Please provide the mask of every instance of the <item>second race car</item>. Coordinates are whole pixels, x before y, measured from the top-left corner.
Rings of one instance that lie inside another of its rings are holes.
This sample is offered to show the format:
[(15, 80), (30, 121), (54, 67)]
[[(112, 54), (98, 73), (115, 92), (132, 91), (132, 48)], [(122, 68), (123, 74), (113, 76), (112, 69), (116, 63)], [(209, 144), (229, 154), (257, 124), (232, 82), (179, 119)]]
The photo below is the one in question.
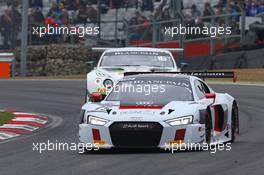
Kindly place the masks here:
[(160, 49), (154, 48), (132, 47), (128, 47), (126, 48), (101, 48), (103, 49), (97, 48), (98, 49), (104, 51), (99, 60), (97, 67), (93, 70), (87, 74), (87, 93), (86, 98), (88, 99), (90, 94), (94, 92), (102, 93), (102, 95), (106, 95), (109, 89), (115, 85), (119, 79), (120, 79), (124, 76), (124, 72), (147, 71), (153, 71), (151, 72), (160, 71), (180, 71), (180, 69), (177, 65), (170, 51), (182, 51), (182, 49)]

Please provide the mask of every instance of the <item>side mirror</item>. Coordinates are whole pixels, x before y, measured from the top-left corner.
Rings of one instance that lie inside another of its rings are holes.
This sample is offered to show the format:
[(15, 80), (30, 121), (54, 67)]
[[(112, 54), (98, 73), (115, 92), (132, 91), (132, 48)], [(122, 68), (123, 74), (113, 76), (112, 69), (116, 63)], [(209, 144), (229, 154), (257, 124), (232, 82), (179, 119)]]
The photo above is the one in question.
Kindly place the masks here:
[(216, 94), (214, 93), (206, 93), (205, 95), (206, 99), (215, 99), (216, 98)]
[(103, 98), (102, 94), (98, 93), (93, 93), (92, 92), (91, 97), (92, 102), (99, 102), (103, 100)]
[(85, 71), (90, 72), (94, 66), (95, 62), (96, 61), (87, 61), (86, 64), (86, 68), (87, 70)]
[(86, 64), (88, 66), (93, 66), (95, 62), (96, 61), (87, 61)]
[(189, 63), (182, 62), (181, 61), (180, 66), (181, 69), (185, 68), (189, 66)]

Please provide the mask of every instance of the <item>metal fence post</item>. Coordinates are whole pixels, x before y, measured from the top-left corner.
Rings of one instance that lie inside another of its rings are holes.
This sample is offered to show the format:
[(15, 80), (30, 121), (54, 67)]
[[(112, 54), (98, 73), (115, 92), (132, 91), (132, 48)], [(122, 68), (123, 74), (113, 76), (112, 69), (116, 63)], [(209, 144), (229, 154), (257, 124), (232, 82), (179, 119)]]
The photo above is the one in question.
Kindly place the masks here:
[(127, 47), (129, 44), (129, 27), (128, 23), (124, 18), (123, 20), (124, 28), (125, 32), (124, 30), (125, 34), (125, 46)]
[(118, 8), (116, 8), (115, 17), (115, 42), (116, 48), (118, 45), (118, 38), (117, 40), (118, 36)]
[[(97, 23), (99, 24), (97, 24), (100, 30), (101, 30), (101, 1), (99, 0), (97, 0), (97, 9), (98, 7), (97, 11), (98, 9), (97, 18)], [(98, 32), (100, 33), (96, 36), (98, 36), (98, 41), (101, 37), (101, 32)]]
[[(230, 12), (230, 6), (227, 2), (226, 4), (225, 12), (226, 16), (224, 18), (225, 23), (225, 27), (229, 26), (229, 25), (232, 20), (231, 18), (230, 20), (228, 14), (227, 16), (228, 12), (229, 10)], [(226, 36), (224, 39), (224, 48), (226, 48), (228, 42)], [(232, 19), (232, 16), (231, 17)]]
[[(210, 56), (213, 57), (211, 56), (215, 55), (216, 51), (216, 39), (211, 36), (210, 37)], [(210, 7), (210, 12), (212, 16), (211, 17), (211, 27), (215, 27), (216, 25), (216, 18), (214, 10), (211, 8)]]
[[(184, 58), (185, 52), (185, 35), (180, 35), (180, 46), (179, 44), (180, 48), (183, 48), (183, 52), (180, 54), (182, 54), (181, 57)], [(180, 23), (183, 25), (184, 25), (184, 19), (182, 18)]]
[(14, 62), (13, 60), (11, 67), (12, 66), (11, 70), (12, 68), (12, 75), (11, 75), (13, 79), (15, 76), (15, 62), (16, 62), (14, 58)]
[(157, 39), (157, 30), (156, 21), (154, 18), (152, 21), (152, 31), (153, 29), (152, 34), (152, 47), (155, 48), (156, 47)]
[(28, 11), (29, 1), (25, 0), (23, 2), (23, 8), (22, 15), (23, 13), (22, 20), (22, 26), (21, 47), (21, 53), (20, 66), (21, 76), (26, 76), (27, 72), (27, 48), (28, 26)]
[[(179, 34), (179, 47), (182, 48), (183, 48), (183, 52), (181, 52), (181, 57), (184, 58), (185, 52), (184, 54), (185, 50), (185, 35), (183, 35)], [(179, 17), (179, 21), (178, 19), (179, 25), (185, 26), (184, 25), (184, 15), (180, 12), (182, 11), (178, 11), (176, 12), (178, 17)]]
[(244, 40), (245, 36), (245, 32), (246, 18), (246, 14), (244, 8), (242, 8), (241, 15), (241, 29), (240, 33), (241, 37), (240, 42), (242, 43)]
[[(211, 56), (215, 55), (216, 51), (216, 39), (212, 37), (210, 37), (210, 56)], [(216, 20), (214, 16), (213, 18), (212, 16), (211, 21), (212, 26), (216, 26), (215, 25)]]

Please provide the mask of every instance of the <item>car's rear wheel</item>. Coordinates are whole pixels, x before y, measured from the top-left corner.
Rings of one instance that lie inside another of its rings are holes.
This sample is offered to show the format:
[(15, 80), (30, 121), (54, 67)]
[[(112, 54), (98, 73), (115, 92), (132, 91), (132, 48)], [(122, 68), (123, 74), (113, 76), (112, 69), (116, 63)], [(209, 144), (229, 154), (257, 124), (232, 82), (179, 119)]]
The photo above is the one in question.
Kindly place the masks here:
[(207, 111), (205, 123), (205, 139), (207, 140), (205, 140), (207, 144), (210, 144), (211, 142), (212, 128), (212, 124), (211, 115), (209, 111)]
[(236, 134), (240, 133), (239, 132), (239, 119), (238, 108), (236, 104), (234, 102), (232, 109), (231, 125), (231, 132), (232, 130), (231, 139), (231, 143), (233, 143), (236, 139)]

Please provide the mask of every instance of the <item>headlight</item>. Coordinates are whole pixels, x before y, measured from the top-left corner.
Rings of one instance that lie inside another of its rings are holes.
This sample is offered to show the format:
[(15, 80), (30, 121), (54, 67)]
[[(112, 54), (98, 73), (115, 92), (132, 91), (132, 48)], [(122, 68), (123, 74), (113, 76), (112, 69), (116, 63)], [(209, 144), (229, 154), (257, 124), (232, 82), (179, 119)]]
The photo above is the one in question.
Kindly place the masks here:
[(88, 118), (88, 124), (97, 125), (102, 126), (104, 125), (109, 121), (98, 117), (97, 117), (89, 115)]
[(110, 79), (105, 79), (103, 83), (103, 85), (107, 88), (112, 88), (114, 84), (112, 80)]
[(191, 124), (193, 120), (193, 116), (191, 114), (190, 116), (186, 116), (173, 119), (167, 120), (165, 122), (172, 126), (181, 125), (187, 124)]

